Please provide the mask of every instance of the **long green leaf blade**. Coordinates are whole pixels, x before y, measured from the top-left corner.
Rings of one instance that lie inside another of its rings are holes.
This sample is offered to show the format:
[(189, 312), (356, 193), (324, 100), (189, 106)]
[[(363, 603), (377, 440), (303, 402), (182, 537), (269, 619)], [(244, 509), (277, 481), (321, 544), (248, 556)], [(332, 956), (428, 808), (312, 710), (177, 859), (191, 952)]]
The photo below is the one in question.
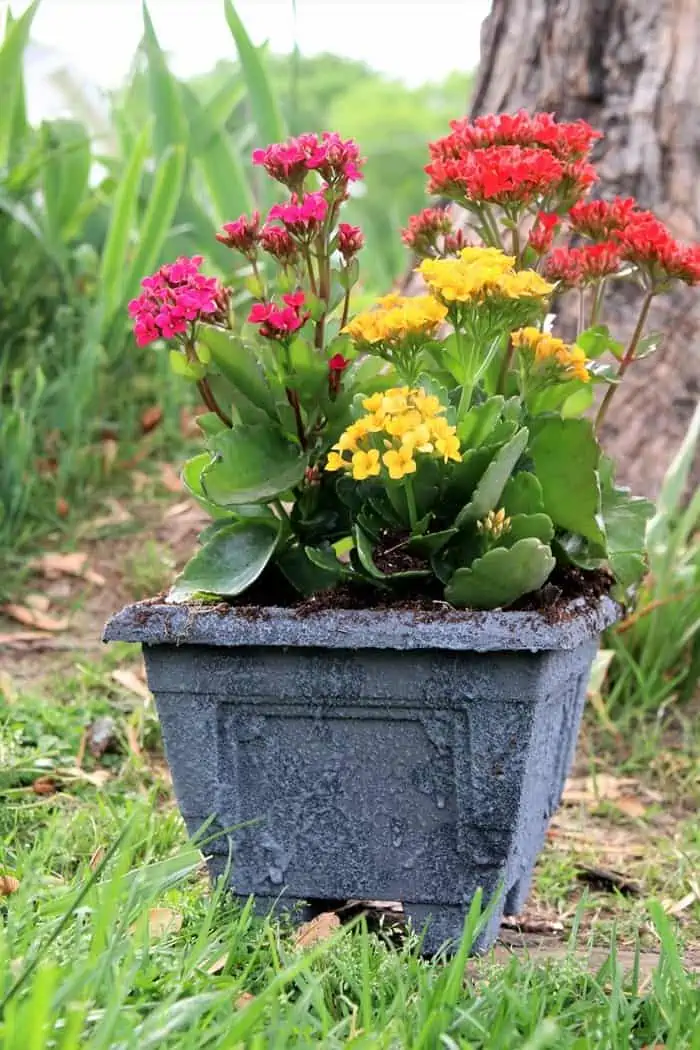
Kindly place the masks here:
[(149, 148), (151, 131), (147, 125), (140, 134), (126, 169), (116, 191), (111, 219), (104, 250), (99, 277), (101, 292), (102, 322), (107, 325), (120, 306), (124, 298), (125, 276), (127, 269), (130, 239), (136, 224), (140, 188), (143, 170)]
[(248, 90), (251, 110), (261, 144), (264, 145), (282, 140), (286, 134), (285, 124), (266, 69), (262, 50), (253, 45), (240, 17), (236, 11), (232, 0), (225, 0), (225, 15), (235, 43)]
[(192, 129), (196, 129), (203, 147), (195, 153), (195, 162), (203, 177), (215, 210), (215, 218), (219, 225), (251, 210), (254, 206), (254, 197), (240, 157), (228, 139), (224, 130), (212, 122), (206, 109), (201, 104), (193, 91), (185, 89), (185, 101)]
[(141, 225), (138, 247), (131, 264), (125, 284), (124, 299), (129, 299), (136, 294), (141, 278), (152, 271), (157, 264), (170, 229), (181, 197), (184, 182), (186, 163), (185, 146), (176, 146), (167, 151), (160, 163), (147, 209)]
[(188, 126), (180, 95), (180, 85), (168, 68), (167, 61), (158, 41), (146, 2), (144, 0), (143, 7), (144, 35), (144, 46), (148, 62), (148, 79), (151, 108), (155, 118), (154, 141), (156, 154), (159, 158), (169, 146), (187, 144)]
[(5, 36), (0, 49), (0, 128), (0, 168), (7, 166), (13, 137), (16, 133), (17, 107), (18, 101), (23, 95), (23, 61), (31, 27), (40, 0), (34, 0), (25, 13), (14, 22), (8, 19)]

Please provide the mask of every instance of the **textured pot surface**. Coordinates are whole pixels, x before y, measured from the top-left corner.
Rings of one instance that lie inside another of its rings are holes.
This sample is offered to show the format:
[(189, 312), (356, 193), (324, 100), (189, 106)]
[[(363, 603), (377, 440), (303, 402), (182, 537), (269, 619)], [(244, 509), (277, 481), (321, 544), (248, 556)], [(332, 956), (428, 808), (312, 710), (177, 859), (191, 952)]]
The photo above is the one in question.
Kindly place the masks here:
[(212, 873), (221, 873), (232, 850), (231, 885), (238, 895), (255, 894), (263, 907), (278, 898), (319, 902), (353, 899), (401, 900), (419, 929), (427, 922), (426, 950), (460, 935), (466, 910), (478, 886), (494, 901), (494, 913), (478, 944), (483, 949), (495, 938), (502, 914), (520, 911), (527, 894), (533, 867), (572, 760), (591, 665), (600, 631), (618, 616), (617, 605), (604, 598), (594, 606), (575, 603), (555, 622), (535, 613), (427, 613), (342, 610), (303, 616), (290, 609), (245, 609), (141, 603), (122, 610), (107, 624), (104, 639), (142, 642), (150, 686), (155, 696), (178, 801), (191, 834), (213, 816), (215, 828), (236, 829), (210, 846)]

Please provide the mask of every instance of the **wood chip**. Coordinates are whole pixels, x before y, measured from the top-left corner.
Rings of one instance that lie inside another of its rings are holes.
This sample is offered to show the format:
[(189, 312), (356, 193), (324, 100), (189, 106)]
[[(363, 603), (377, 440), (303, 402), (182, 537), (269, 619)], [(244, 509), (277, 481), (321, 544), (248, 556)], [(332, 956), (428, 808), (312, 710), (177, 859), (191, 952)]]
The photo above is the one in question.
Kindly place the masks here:
[(663, 906), (666, 913), (673, 916), (677, 916), (690, 907), (699, 899), (697, 894), (694, 890), (690, 892), (679, 901), (675, 902), (669, 901), (664, 901)]
[(177, 495), (183, 491), (183, 486), (181, 481), (179, 471), (171, 464), (165, 463), (161, 465), (160, 474), (160, 482), (167, 491)]
[(641, 896), (642, 888), (638, 882), (623, 873), (608, 869), (576, 863), (577, 878), (597, 889), (610, 892), (616, 891), (629, 896)]
[(151, 704), (151, 693), (147, 686), (138, 676), (134, 671), (127, 669), (118, 669), (112, 672), (111, 679), (128, 691), (141, 698), (147, 704)]
[(501, 923), (502, 927), (524, 933), (534, 934), (538, 935), (563, 932), (564, 928), (563, 924), (557, 920), (545, 918), (537, 918), (524, 915), (522, 916), (504, 916)]
[(295, 948), (307, 948), (330, 938), (340, 926), (340, 920), (336, 912), (323, 912), (310, 921), (301, 925), (297, 930), (294, 942)]
[(48, 612), (50, 605), (50, 600), (46, 595), (38, 594), (28, 594), (25, 599), (26, 606), (34, 611), (43, 612), (43, 613)]
[(614, 806), (628, 817), (635, 819), (642, 818), (646, 815), (647, 807), (643, 801), (638, 796), (630, 795), (623, 795), (613, 801)]
[(163, 411), (160, 405), (152, 405), (143, 410), (140, 420), (142, 432), (145, 434), (150, 432), (156, 428), (161, 422), (163, 418)]
[(36, 779), (31, 786), (34, 793), (40, 796), (47, 796), (55, 794), (58, 789), (58, 784), (54, 777), (46, 775)]
[(206, 973), (213, 976), (219, 976), (224, 970), (229, 958), (229, 953), (227, 952), (219, 957), (206, 969)]
[(8, 896), (18, 891), (20, 884), (19, 880), (13, 876), (4, 874), (6, 875), (0, 875), (0, 896)]
[(112, 775), (109, 770), (102, 768), (95, 769), (94, 771), (87, 771), (77, 766), (72, 766), (54, 770), (54, 774), (59, 781), (74, 781), (86, 783), (97, 788), (102, 788), (112, 779)]
[(235, 1002), (236, 1008), (240, 1010), (245, 1009), (249, 1004), (255, 1000), (255, 996), (248, 992), (242, 992), (237, 998)]
[(69, 627), (69, 620), (65, 618), (61, 619), (53, 617), (39, 611), (14, 603), (8, 603), (0, 607), (0, 612), (26, 626), (49, 632), (63, 632)]
[(7, 705), (11, 705), (17, 702), (18, 696), (18, 692), (14, 681), (9, 672), (0, 669), (0, 694)]

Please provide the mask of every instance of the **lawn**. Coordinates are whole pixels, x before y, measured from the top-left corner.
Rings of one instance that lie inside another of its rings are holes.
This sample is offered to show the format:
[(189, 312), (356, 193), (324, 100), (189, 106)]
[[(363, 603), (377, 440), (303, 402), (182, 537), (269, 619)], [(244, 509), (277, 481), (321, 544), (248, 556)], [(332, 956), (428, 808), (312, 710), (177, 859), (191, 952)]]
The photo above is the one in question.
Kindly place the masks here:
[(73, 557), (58, 559), (50, 546), (12, 586), (23, 602), (0, 622), (0, 791), (2, 926), (0, 933), (0, 1045), (6, 1050), (97, 1048), (312, 1047), (620, 1048), (654, 1046), (700, 1048), (700, 832), (696, 816), (700, 799), (700, 738), (693, 726), (692, 705), (637, 734), (621, 733), (591, 707), (563, 807), (555, 818), (526, 912), (507, 921), (496, 949), (481, 961), (466, 960), (478, 913), (471, 915), (458, 956), (424, 961), (397, 911), (357, 907), (321, 917), (300, 931), (290, 916), (260, 917), (208, 883), (200, 851), (188, 842), (173, 800), (157, 722), (136, 647), (100, 645), (100, 624), (119, 603), (160, 590), (191, 548), (201, 522), (199, 511), (183, 498), (172, 470), (132, 473), (126, 488), (78, 527)]

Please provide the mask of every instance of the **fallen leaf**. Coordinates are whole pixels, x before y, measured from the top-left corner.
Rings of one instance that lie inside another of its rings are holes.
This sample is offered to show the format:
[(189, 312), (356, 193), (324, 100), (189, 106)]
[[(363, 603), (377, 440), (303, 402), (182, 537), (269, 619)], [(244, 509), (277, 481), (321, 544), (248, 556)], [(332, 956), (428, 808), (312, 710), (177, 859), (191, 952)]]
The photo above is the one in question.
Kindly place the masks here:
[(310, 921), (301, 925), (297, 930), (294, 942), (295, 948), (306, 948), (328, 939), (340, 926), (340, 920), (336, 912), (323, 912)]
[(141, 471), (134, 470), (131, 475), (132, 486), (134, 493), (139, 494), (143, 492), (151, 483), (151, 479), (148, 474)]
[(114, 719), (109, 716), (101, 716), (88, 727), (86, 741), (88, 749), (95, 759), (100, 757), (109, 750), (116, 750), (118, 743), (117, 728)]
[(595, 803), (603, 800), (608, 801), (614, 801), (622, 796), (629, 796), (631, 787), (639, 787), (639, 782), (631, 778), (618, 778), (609, 774), (602, 773), (595, 776), (569, 778), (566, 783), (563, 798), (563, 803)]
[(674, 916), (679, 915), (699, 899), (695, 891), (691, 891), (680, 900), (676, 902), (668, 900), (663, 900), (662, 905), (667, 914)]
[(192, 502), (188, 499), (173, 505), (167, 509), (164, 515), (164, 519), (170, 519), (178, 517), (192, 510), (193, 506)]
[(104, 586), (106, 582), (104, 577), (87, 566), (88, 554), (81, 552), (62, 553), (54, 552), (48, 552), (33, 562), (32, 567), (43, 574), (47, 579), (55, 580), (63, 576), (78, 577), (100, 586)]
[(143, 410), (140, 421), (143, 434), (148, 433), (157, 427), (161, 422), (163, 417), (163, 409), (158, 405), (152, 405)]
[(59, 517), (64, 518), (68, 516), (70, 512), (70, 505), (64, 498), (60, 497), (56, 501), (56, 512)]
[(8, 671), (0, 670), (0, 693), (7, 704), (11, 705), (17, 702), (18, 694), (14, 681)]
[(207, 968), (206, 973), (213, 976), (219, 976), (224, 970), (229, 958), (229, 953), (225, 953), (219, 957)]
[(149, 936), (154, 939), (162, 937), (168, 934), (175, 934), (181, 930), (183, 922), (183, 918), (182, 914), (171, 909), (163, 907), (159, 908), (157, 907), (150, 910), (148, 914), (148, 926)]
[(102, 442), (102, 459), (105, 472), (110, 473), (116, 461), (119, 448), (118, 441), (111, 437), (107, 437)]
[(9, 875), (0, 875), (0, 896), (8, 896), (16, 892), (20, 886), (20, 882), (16, 877)]
[(35, 794), (42, 796), (54, 795), (58, 789), (58, 785), (55, 779), (51, 776), (46, 775), (36, 779), (32, 785), (32, 789)]
[(113, 671), (111, 676), (114, 681), (124, 688), (142, 699), (149, 704), (151, 703), (151, 694), (149, 689), (133, 670), (125, 669), (118, 669)]
[(142, 751), (137, 730), (133, 724), (130, 721), (126, 726), (126, 736), (129, 749), (135, 757), (142, 757)]
[(630, 795), (622, 795), (613, 801), (614, 806), (628, 817), (635, 819), (642, 818), (646, 815), (647, 807), (638, 796)]
[(93, 771), (86, 771), (77, 766), (55, 769), (55, 775), (59, 780), (68, 781), (74, 780), (87, 783), (97, 788), (102, 788), (112, 779), (112, 775), (109, 770), (100, 768)]
[(48, 612), (50, 605), (50, 601), (47, 596), (39, 594), (30, 594), (26, 596), (25, 602), (28, 607), (35, 611), (42, 612)]
[(86, 528), (80, 531), (91, 533), (99, 531), (105, 528), (125, 524), (132, 520), (132, 516), (121, 503), (115, 499), (111, 498), (106, 501), (109, 508), (109, 513), (99, 517), (87, 523)]
[(65, 631), (69, 626), (69, 619), (58, 619), (41, 612), (13, 603), (9, 603), (0, 607), (0, 611), (23, 625), (50, 632), (58, 632)]
[(235, 1002), (236, 1008), (240, 1010), (246, 1007), (255, 1000), (255, 996), (248, 992), (242, 992), (237, 998)]
[(44, 632), (32, 631), (5, 633), (0, 634), (0, 644), (9, 648), (22, 648), (25, 646), (29, 646), (33, 643), (37, 643), (41, 642), (45, 644), (52, 641), (50, 635)]
[(160, 469), (160, 481), (164, 488), (168, 491), (175, 494), (183, 492), (183, 487), (179, 473), (173, 465), (168, 463), (163, 463)]
[(562, 923), (558, 920), (544, 918), (540, 919), (534, 917), (522, 916), (504, 916), (501, 925), (507, 929), (512, 929), (523, 933), (538, 934), (559, 933), (563, 931), (564, 927)]

